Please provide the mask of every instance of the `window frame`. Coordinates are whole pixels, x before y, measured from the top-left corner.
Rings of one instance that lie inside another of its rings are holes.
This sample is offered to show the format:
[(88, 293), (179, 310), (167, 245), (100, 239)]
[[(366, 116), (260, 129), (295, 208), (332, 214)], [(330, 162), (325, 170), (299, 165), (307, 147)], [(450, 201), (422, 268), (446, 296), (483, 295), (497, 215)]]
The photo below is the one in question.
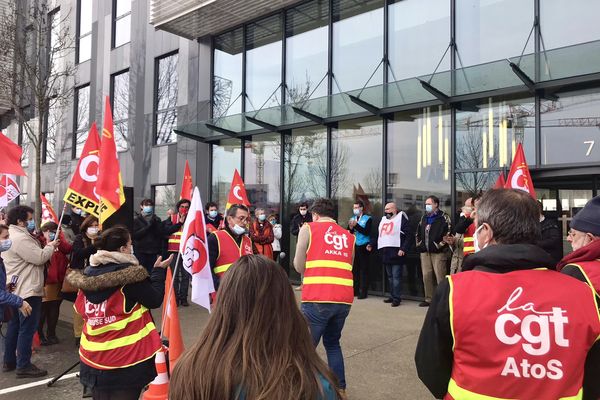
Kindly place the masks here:
[[(131, 42), (131, 34), (130, 35), (129, 41), (124, 43), (117, 46), (115, 44), (116, 42), (117, 22), (122, 19), (128, 16), (132, 16), (131, 6), (129, 11), (121, 15), (117, 15), (117, 4), (119, 0), (112, 0), (111, 23), (111, 50), (125, 45)], [(130, 19), (129, 29), (131, 33), (131, 21)], [(126, 0), (131, 2), (132, 4), (131, 0)]]
[(84, 129), (78, 130), (78, 120), (79, 114), (78, 110), (79, 106), (79, 91), (87, 87), (90, 88), (92, 84), (88, 83), (74, 87), (75, 92), (73, 102), (73, 123), (72, 146), (72, 160), (78, 159), (77, 154), (77, 140), (78, 134), (82, 132), (89, 131), (90, 127), (90, 123), (89, 116), (90, 109), (88, 109), (88, 126)]
[[(81, 39), (90, 36), (92, 39), (93, 29), (93, 20), (92, 25), (89, 32), (87, 32), (82, 35), (81, 32), (81, 4), (82, 0), (77, 0), (76, 26), (76, 30), (75, 41), (76, 39), (75, 48), (75, 64), (80, 64), (91, 60), (92, 56), (91, 51), (91, 46), (90, 49), (90, 58), (85, 60), (80, 60), (80, 45)], [(91, 1), (93, 5), (93, 0), (88, 0)]]
[[(160, 61), (167, 58), (175, 55), (179, 56), (179, 49), (177, 49), (154, 58), (154, 80), (153, 103), (153, 146), (157, 147), (176, 143), (178, 141), (174, 141), (163, 143), (158, 143), (158, 115), (171, 111), (175, 111), (177, 117), (178, 112), (177, 107), (177, 99), (174, 107), (171, 107), (163, 109), (158, 109), (159, 98), (158, 100), (159, 89)], [(177, 73), (177, 97), (179, 94), (179, 77)], [(179, 64), (179, 60), (178, 58), (176, 70)]]
[[(115, 78), (120, 75), (127, 74), (128, 84), (128, 88), (130, 81), (130, 70), (131, 69), (127, 68), (111, 74), (109, 81), (109, 99), (112, 112), (114, 118), (114, 112), (115, 108), (114, 103)], [(127, 145), (127, 149), (122, 150), (118, 150), (118, 152), (125, 152), (130, 149), (128, 140), (129, 138), (129, 118), (121, 119), (113, 119), (113, 127), (119, 124), (127, 124), (127, 138), (125, 138)], [(130, 97), (128, 92), (127, 106), (129, 109), (130, 101)]]

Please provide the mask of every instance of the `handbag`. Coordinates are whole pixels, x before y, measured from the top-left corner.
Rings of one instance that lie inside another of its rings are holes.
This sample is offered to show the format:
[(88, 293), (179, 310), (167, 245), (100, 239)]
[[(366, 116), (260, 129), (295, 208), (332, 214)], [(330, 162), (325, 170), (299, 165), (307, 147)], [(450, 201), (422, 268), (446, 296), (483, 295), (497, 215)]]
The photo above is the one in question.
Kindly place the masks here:
[(70, 284), (66, 278), (73, 269), (69, 267), (66, 270), (65, 274), (65, 278), (62, 283), (61, 293), (73, 293), (78, 292), (76, 288)]

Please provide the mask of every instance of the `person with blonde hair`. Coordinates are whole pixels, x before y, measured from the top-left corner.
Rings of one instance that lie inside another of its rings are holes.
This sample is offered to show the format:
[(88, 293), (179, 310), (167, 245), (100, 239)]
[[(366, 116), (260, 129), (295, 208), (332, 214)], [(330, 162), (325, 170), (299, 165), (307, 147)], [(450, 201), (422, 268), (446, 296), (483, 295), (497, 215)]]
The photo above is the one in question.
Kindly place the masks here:
[(286, 400), (333, 400), (339, 398), (335, 378), (315, 351), (306, 321), (298, 308), (294, 294), (284, 270), (272, 260), (260, 255), (246, 255), (237, 260), (223, 277), (213, 312), (209, 321), (197, 342), (180, 358), (171, 377), (169, 399), (174, 400), (251, 400), (255, 399)]

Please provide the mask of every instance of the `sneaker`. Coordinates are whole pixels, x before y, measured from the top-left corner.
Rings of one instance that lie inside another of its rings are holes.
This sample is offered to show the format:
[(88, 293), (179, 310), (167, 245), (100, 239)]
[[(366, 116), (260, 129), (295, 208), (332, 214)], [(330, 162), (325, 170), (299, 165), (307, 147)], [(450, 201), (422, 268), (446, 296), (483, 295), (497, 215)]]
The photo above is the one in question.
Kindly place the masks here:
[(47, 340), (51, 346), (52, 345), (58, 344), (60, 343), (59, 339), (55, 336), (49, 336), (47, 339)]
[(362, 300), (362, 299), (366, 299), (367, 297), (367, 295), (366, 294), (362, 294), (358, 296), (357, 299)]
[(419, 307), (429, 307), (430, 303), (426, 301), (422, 301), (424, 302), (419, 303)]
[(45, 336), (40, 335), (40, 345), (43, 346), (48, 346), (52, 344)]
[(400, 306), (401, 302), (397, 301), (399, 302), (394, 301), (393, 303), (392, 301), (391, 307), (396, 307)]
[(45, 370), (40, 369), (33, 364), (30, 364), (30, 366), (26, 368), (18, 369), (16, 371), (16, 377), (19, 378), (34, 378), (46, 376), (49, 373)]
[(348, 400), (348, 395), (347, 397), (346, 390), (344, 389), (339, 389), (340, 399), (341, 400)]
[(16, 364), (8, 363), (3, 363), (2, 370), (2, 372), (10, 372), (15, 370), (16, 368)]
[(84, 385), (83, 387), (83, 391), (82, 398), (91, 398), (93, 397), (93, 393), (92, 388)]
[(387, 298), (382, 301), (385, 303), (392, 303), (393, 301), (393, 299), (391, 298)]

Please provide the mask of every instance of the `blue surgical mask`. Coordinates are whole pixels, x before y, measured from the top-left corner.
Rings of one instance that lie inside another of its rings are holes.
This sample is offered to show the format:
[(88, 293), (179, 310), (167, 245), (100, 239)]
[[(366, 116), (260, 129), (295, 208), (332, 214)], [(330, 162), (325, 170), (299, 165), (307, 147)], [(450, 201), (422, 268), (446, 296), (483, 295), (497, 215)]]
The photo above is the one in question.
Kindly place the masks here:
[(10, 249), (12, 243), (11, 239), (3, 239), (5, 240), (0, 240), (0, 252), (4, 252)]
[(210, 211), (209, 212), (209, 217), (213, 219), (217, 217), (218, 213), (216, 210), (212, 210)]
[(259, 221), (263, 222), (264, 221), (266, 220), (266, 215), (264, 214), (260, 214), (258, 217)]
[(54, 241), (56, 237), (56, 233), (54, 232), (49, 232), (49, 237), (50, 241)]
[(430, 204), (426, 204), (425, 207), (425, 209), (427, 213), (431, 213), (433, 210), (433, 206)]
[(237, 225), (234, 225), (233, 229), (232, 229), (235, 234), (239, 236), (240, 235), (244, 234), (246, 231), (246, 229), (245, 228), (241, 226), (236, 224)]
[(153, 213), (153, 206), (143, 206), (143, 212), (144, 214), (149, 215)]
[(276, 225), (277, 224), (277, 220), (275, 219), (273, 219), (269, 222), (273, 225)]
[(353, 209), (353, 213), (355, 216), (359, 216), (360, 214), (360, 209)]
[(27, 230), (31, 232), (33, 232), (35, 229), (35, 223), (33, 219), (27, 221)]

